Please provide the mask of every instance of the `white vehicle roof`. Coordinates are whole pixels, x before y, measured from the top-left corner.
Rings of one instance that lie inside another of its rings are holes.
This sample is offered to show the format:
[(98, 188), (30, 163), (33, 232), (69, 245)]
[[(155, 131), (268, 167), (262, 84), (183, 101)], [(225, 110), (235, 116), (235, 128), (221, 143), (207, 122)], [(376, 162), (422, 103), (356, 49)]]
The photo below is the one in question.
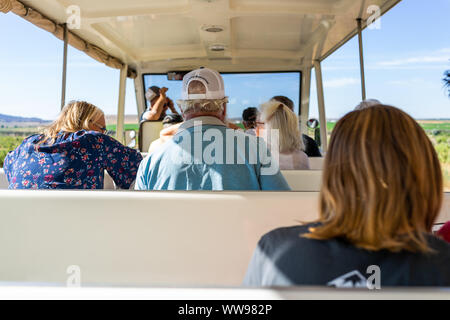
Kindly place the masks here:
[[(67, 23), (69, 15), (66, 9), (73, 4), (81, 8), (81, 22), (80, 29), (70, 30), (73, 34), (103, 50), (135, 70), (157, 72), (165, 72), (173, 70), (190, 70), (204, 65), (224, 72), (301, 70), (312, 66), (312, 61), (324, 59), (357, 33), (357, 19), (362, 18), (364, 27), (367, 20), (374, 12), (367, 12), (369, 3), (364, 0), (126, 0), (22, 0), (21, 3), (34, 9), (58, 24)], [(401, 0), (371, 0), (370, 4), (379, 6), (380, 14), (384, 14)], [(220, 27), (222, 32), (206, 32), (207, 27)], [(223, 51), (214, 51), (221, 46)], [(11, 0), (14, 4), (19, 1)]]

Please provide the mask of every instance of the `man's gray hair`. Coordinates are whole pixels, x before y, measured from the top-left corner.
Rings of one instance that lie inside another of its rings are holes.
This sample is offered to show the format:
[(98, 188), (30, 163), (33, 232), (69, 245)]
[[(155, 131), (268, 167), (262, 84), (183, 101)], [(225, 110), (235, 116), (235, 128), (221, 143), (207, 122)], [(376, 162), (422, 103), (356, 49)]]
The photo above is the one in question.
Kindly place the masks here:
[(225, 104), (229, 101), (226, 97), (222, 99), (208, 100), (207, 99), (201, 100), (177, 100), (177, 104), (179, 105), (181, 109), (184, 114), (191, 113), (217, 113), (222, 112), (225, 108)]

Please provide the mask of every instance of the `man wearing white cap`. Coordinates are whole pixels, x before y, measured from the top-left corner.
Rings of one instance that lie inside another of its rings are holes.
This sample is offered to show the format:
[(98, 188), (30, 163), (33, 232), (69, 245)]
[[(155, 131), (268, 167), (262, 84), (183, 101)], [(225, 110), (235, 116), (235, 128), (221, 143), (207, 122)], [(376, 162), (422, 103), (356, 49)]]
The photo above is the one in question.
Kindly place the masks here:
[(286, 181), (280, 172), (277, 159), (271, 156), (262, 138), (251, 136), (239, 131), (228, 129), (226, 123), (227, 97), (225, 96), (223, 79), (219, 73), (210, 69), (202, 68), (188, 73), (183, 79), (182, 100), (177, 101), (182, 111), (185, 122), (181, 126), (174, 138), (156, 150), (141, 163), (136, 182), (136, 190), (290, 190)]

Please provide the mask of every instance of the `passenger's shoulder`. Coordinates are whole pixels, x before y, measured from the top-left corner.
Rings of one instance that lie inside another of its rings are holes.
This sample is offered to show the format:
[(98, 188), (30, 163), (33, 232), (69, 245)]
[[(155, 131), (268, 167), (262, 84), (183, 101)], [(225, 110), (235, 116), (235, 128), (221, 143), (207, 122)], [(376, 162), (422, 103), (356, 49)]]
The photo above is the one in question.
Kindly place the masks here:
[(447, 242), (435, 236), (429, 235), (427, 240), (430, 247), (432, 249), (437, 252), (440, 256), (442, 258), (448, 261), (450, 261), (450, 243)]
[(80, 142), (84, 141), (92, 143), (98, 143), (111, 142), (115, 141), (113, 138), (101, 133), (95, 131), (91, 131), (81, 130), (82, 131), (75, 132), (73, 135), (73, 140), (76, 141), (80, 141)]
[(298, 150), (297, 152), (296, 150), (296, 154), (300, 157), (304, 159), (308, 159), (308, 157), (306, 153), (302, 150)]
[(260, 137), (255, 136), (240, 130), (226, 129), (234, 131), (234, 135), (239, 138), (240, 137), (247, 139), (249, 139), (250, 142), (264, 142), (264, 139)]
[(154, 156), (153, 153), (150, 153), (146, 155), (141, 162), (141, 166), (145, 167), (146, 166), (149, 164)]
[(308, 225), (295, 226), (279, 228), (271, 231), (263, 236), (260, 241), (262, 245), (268, 245), (277, 247), (277, 246), (288, 241), (293, 241), (298, 242), (309, 241), (309, 240), (301, 236), (310, 233), (310, 228), (314, 226), (314, 224), (306, 224)]
[(302, 137), (304, 141), (312, 144), (317, 144), (315, 140), (307, 135), (306, 134), (302, 134)]
[(105, 136), (105, 135), (96, 131), (92, 131), (82, 130), (75, 133), (74, 134), (75, 137), (80, 137), (78, 138), (87, 137), (101, 137)]
[(33, 147), (44, 137), (40, 134), (35, 134), (24, 139), (20, 145), (19, 144), (18, 149), (23, 149), (23, 148), (27, 149), (31, 147)]

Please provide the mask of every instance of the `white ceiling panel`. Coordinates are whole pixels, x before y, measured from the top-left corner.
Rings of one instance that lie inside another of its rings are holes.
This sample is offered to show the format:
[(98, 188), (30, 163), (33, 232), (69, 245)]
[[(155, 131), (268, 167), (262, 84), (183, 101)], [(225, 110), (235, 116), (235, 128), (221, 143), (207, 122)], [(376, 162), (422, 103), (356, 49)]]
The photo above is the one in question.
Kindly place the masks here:
[[(139, 70), (162, 72), (179, 68), (190, 69), (203, 65), (214, 67), (222, 71), (240, 71), (299, 70), (310, 65), (314, 59), (322, 59), (338, 48), (356, 33), (356, 18), (368, 19), (369, 15), (367, 9), (369, 5), (379, 5), (382, 14), (401, 0), (125, 0), (23, 0), (22, 2), (39, 11), (59, 23), (64, 23), (68, 16), (66, 9), (73, 4), (81, 9), (81, 28), (72, 32)], [(220, 26), (224, 31), (215, 33), (203, 31), (207, 26)], [(217, 44), (225, 48), (221, 53), (210, 49)]]

